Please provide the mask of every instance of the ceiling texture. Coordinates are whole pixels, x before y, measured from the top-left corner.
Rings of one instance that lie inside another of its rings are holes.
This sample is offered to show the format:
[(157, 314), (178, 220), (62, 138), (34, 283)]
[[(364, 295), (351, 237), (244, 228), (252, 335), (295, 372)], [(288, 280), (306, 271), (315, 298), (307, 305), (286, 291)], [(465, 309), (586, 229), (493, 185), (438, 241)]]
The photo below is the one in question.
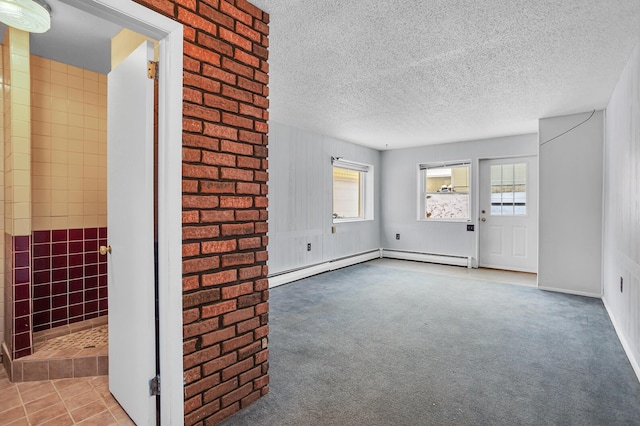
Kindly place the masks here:
[(640, 0), (370, 0), (347, 1), (339, 0), (252, 0), (253, 4), (270, 13), (270, 120), (379, 149), (389, 149), (536, 132), (539, 118), (589, 111), (606, 107), (616, 83), (640, 35)]
[[(250, 0), (253, 4), (270, 13), (270, 120), (378, 149), (389, 149), (536, 132), (539, 118), (589, 111), (604, 108), (640, 34), (640, 0), (631, 0)], [(49, 0), (52, 10), (52, 29), (44, 34), (31, 34), (32, 53), (106, 74), (110, 68), (109, 40), (121, 28), (65, 4), (63, 0)]]

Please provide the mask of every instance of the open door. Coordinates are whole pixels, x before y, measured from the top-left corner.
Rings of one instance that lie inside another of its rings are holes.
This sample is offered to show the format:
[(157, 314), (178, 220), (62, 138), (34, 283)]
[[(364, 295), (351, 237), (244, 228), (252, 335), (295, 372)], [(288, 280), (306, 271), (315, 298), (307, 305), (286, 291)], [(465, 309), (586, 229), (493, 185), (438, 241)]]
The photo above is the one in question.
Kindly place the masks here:
[(147, 75), (147, 62), (153, 59), (153, 44), (146, 41), (108, 74), (108, 147), (107, 151), (108, 191), (108, 243), (111, 250), (108, 254), (109, 334), (109, 388), (113, 395), (137, 425), (154, 425), (156, 421), (156, 397), (150, 394), (150, 382), (156, 374), (155, 304), (154, 285), (154, 242), (153, 115), (154, 83)]

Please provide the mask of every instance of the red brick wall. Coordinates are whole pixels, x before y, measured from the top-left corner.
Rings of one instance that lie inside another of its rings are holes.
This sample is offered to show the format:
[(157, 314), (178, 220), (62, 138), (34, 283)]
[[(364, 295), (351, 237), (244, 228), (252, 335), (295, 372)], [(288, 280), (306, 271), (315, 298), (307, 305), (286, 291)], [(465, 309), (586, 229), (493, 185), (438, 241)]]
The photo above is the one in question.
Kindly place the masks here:
[(183, 351), (185, 410), (185, 424), (214, 424), (268, 393), (268, 336), (267, 227), (267, 208), (268, 30), (269, 16), (245, 0), (136, 0), (142, 4), (184, 24), (183, 157)]

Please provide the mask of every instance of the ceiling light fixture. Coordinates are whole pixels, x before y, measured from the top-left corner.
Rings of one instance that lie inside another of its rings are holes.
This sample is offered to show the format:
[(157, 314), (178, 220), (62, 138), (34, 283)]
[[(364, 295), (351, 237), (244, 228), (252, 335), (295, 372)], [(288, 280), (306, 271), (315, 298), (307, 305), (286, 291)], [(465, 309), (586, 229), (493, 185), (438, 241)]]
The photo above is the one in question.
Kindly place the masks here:
[(50, 17), (51, 7), (43, 0), (0, 0), (0, 21), (11, 27), (25, 31), (35, 33), (44, 33), (50, 29)]

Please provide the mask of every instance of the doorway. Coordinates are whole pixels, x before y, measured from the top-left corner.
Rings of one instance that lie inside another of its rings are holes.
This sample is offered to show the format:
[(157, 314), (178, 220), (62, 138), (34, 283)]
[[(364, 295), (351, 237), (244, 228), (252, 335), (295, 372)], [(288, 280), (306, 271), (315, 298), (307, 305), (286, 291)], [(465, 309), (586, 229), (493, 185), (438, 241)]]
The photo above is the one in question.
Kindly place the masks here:
[(159, 56), (162, 60), (157, 67), (160, 75), (158, 94), (158, 227), (158, 301), (160, 314), (159, 323), (162, 333), (158, 342), (160, 357), (159, 367), (163, 390), (160, 405), (161, 422), (167, 424), (179, 424), (183, 422), (182, 368), (175, 368), (182, 365), (182, 329), (181, 298), (182, 259), (181, 250), (181, 151), (182, 129), (182, 70), (183, 28), (181, 24), (133, 2), (115, 2), (103, 0), (62, 0), (70, 5), (130, 29), (145, 36), (159, 41)]
[[(159, 101), (158, 110), (159, 123), (158, 130), (158, 235), (157, 257), (158, 261), (158, 301), (162, 314), (159, 319), (163, 332), (159, 341), (160, 367), (163, 383), (163, 395), (160, 409), (162, 421), (168, 424), (179, 424), (183, 419), (182, 368), (174, 368), (182, 363), (181, 280), (181, 190), (182, 88), (182, 25), (143, 6), (130, 2), (115, 2), (107, 0), (60, 0), (65, 4), (159, 41), (159, 55), (164, 59), (159, 65), (159, 74), (164, 77), (160, 80), (158, 92)], [(144, 387), (147, 395), (149, 384), (146, 377)], [(136, 362), (135, 353), (131, 354), (131, 362)], [(150, 253), (153, 259), (153, 245)]]
[(534, 156), (523, 157), (480, 160), (479, 201), (479, 267), (537, 273), (538, 173), (538, 158)]

